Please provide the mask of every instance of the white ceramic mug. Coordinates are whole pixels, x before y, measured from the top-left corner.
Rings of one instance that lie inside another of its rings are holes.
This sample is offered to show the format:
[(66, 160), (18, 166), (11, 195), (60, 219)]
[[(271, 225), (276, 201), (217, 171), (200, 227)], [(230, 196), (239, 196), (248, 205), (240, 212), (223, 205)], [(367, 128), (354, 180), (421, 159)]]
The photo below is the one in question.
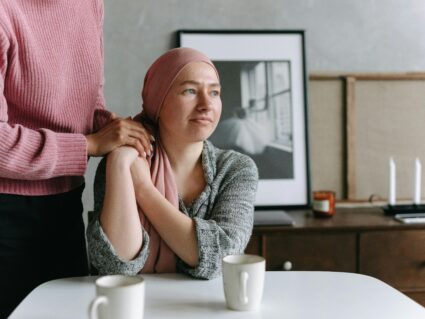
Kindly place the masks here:
[(96, 293), (97, 297), (90, 303), (89, 311), (90, 319), (115, 319), (119, 318), (132, 319), (143, 319), (144, 309), (145, 285), (144, 279), (139, 276), (109, 275), (101, 277), (96, 280)]
[(265, 260), (263, 257), (254, 255), (230, 255), (223, 258), (222, 262), (223, 282), (225, 297), (228, 308), (233, 310), (246, 311), (258, 309), (261, 303), (264, 285), (265, 269)]

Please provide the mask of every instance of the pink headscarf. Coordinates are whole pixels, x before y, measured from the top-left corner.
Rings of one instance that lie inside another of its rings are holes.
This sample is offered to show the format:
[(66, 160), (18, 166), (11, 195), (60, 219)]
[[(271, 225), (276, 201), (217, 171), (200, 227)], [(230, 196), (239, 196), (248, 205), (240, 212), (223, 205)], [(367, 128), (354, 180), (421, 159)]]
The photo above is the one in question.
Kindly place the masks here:
[[(135, 120), (142, 121), (145, 125), (150, 126), (154, 132), (156, 139), (154, 154), (150, 161), (151, 178), (155, 186), (174, 207), (179, 208), (179, 202), (177, 188), (171, 166), (167, 155), (160, 142), (159, 134), (157, 126), (160, 112), (164, 101), (174, 81), (184, 67), (192, 62), (204, 62), (212, 66), (218, 75), (217, 71), (210, 59), (202, 53), (196, 50), (189, 48), (177, 48), (169, 51), (158, 58), (150, 67), (145, 77), (142, 95), (143, 102), (142, 113), (136, 116)], [(174, 253), (162, 239), (139, 206), (139, 214), (141, 222), (144, 228), (148, 232), (150, 239), (150, 252), (144, 267), (141, 272), (144, 273), (163, 273), (176, 272), (176, 257)]]

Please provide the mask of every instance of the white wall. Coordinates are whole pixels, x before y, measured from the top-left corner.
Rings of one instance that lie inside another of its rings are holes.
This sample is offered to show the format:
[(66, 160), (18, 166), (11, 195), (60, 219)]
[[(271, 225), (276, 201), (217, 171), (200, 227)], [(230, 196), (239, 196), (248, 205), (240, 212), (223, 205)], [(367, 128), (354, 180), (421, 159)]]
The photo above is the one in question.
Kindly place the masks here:
[[(175, 31), (179, 29), (306, 29), (307, 72), (331, 71), (368, 72), (386, 72), (425, 71), (425, 2), (421, 0), (249, 0), (109, 0), (105, 0), (105, 71), (106, 83), (105, 94), (109, 109), (123, 116), (136, 114), (140, 109), (140, 89), (144, 74), (149, 66), (157, 56), (176, 44)], [(92, 159), (86, 178), (86, 190), (84, 194), (85, 209), (89, 210), (93, 208), (92, 191), (92, 182), (97, 161)]]

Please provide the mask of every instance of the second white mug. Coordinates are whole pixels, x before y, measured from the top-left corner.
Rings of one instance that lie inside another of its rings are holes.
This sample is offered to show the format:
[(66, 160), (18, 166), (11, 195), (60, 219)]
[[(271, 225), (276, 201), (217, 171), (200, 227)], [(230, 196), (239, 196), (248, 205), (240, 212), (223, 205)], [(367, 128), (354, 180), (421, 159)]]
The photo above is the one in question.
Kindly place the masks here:
[(265, 272), (265, 260), (263, 257), (254, 255), (230, 255), (223, 258), (222, 264), (224, 292), (228, 308), (233, 310), (246, 311), (258, 309), (261, 303), (263, 291)]
[(96, 291), (97, 297), (90, 303), (89, 311), (90, 319), (114, 319), (118, 318), (133, 319), (143, 319), (144, 311), (145, 283), (143, 278), (138, 276), (110, 275), (101, 277), (96, 280)]

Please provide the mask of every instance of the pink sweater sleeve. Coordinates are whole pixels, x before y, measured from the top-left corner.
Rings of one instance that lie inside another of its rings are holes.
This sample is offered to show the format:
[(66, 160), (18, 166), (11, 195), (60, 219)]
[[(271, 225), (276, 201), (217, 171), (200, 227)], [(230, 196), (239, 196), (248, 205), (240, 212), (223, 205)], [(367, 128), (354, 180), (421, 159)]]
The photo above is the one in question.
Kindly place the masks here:
[[(96, 104), (93, 122), (93, 131), (96, 132), (103, 127), (108, 124), (111, 120), (112, 116), (111, 112), (107, 111), (105, 107), (106, 103), (105, 104), (104, 91), (104, 71), (103, 73), (104, 68), (102, 67), (101, 70), (102, 70), (101, 77), (102, 80), (99, 89)], [(100, 30), (104, 29), (103, 28), (104, 16), (104, 8), (103, 1), (99, 0), (97, 2), (99, 25)], [(103, 54), (104, 50), (103, 45), (103, 32), (100, 32), (101, 37), (100, 41), (101, 45), (102, 59), (102, 66), (104, 65), (103, 58)]]
[(9, 45), (8, 39), (2, 31), (0, 24), (0, 177), (5, 178), (27, 180), (34, 180), (47, 179), (59, 176), (83, 176), (87, 166), (87, 158), (86, 141), (84, 135), (80, 134), (58, 133), (45, 129), (33, 130), (17, 124), (11, 125), (8, 122), (8, 103), (4, 95), (6, 77), (8, 66), (8, 60), (7, 56)]

